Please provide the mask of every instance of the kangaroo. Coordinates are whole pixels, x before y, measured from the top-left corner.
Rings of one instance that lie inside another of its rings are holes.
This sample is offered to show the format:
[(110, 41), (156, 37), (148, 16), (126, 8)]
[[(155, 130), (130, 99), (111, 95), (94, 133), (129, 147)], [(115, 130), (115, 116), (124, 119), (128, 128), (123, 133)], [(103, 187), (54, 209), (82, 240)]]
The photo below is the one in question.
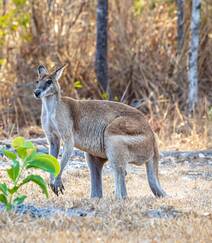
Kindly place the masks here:
[(60, 163), (62, 167), (59, 174), (55, 179), (51, 174), (50, 179), (50, 184), (51, 188), (56, 195), (63, 193), (64, 189), (61, 177), (64, 169), (73, 151), (73, 146), (84, 151), (90, 172), (91, 186), (91, 198), (95, 197), (100, 198), (103, 196), (102, 189), (102, 171), (104, 163), (108, 160), (111, 164), (114, 173), (115, 187), (115, 194), (118, 199), (122, 199), (127, 197), (125, 177), (127, 163), (132, 163), (137, 165), (141, 165), (145, 163), (149, 185), (153, 193), (157, 197), (162, 197), (166, 195), (160, 184), (158, 177), (158, 166), (159, 154), (158, 149), (153, 131), (141, 112), (135, 108), (121, 103), (109, 101), (97, 100), (78, 100), (66, 97), (62, 97), (59, 82), (58, 82), (62, 75), (65, 65), (61, 67), (52, 73), (48, 72), (44, 65), (38, 66), (38, 79), (34, 93), (35, 97), (41, 99), (42, 105), (41, 123), (50, 147), (48, 152), (57, 158), (60, 147), (61, 140), (64, 145), (63, 155)]

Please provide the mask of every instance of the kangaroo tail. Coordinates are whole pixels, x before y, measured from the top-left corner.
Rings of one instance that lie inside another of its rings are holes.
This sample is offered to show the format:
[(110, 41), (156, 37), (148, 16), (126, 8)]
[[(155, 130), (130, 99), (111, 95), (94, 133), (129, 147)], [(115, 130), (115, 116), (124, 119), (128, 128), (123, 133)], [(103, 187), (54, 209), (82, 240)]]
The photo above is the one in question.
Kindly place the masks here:
[(146, 165), (147, 172), (147, 176), (149, 184), (149, 185), (153, 193), (156, 197), (164, 197), (166, 194), (164, 190), (161, 187), (158, 177), (158, 168), (159, 156), (159, 152), (156, 140), (156, 137), (154, 137), (154, 145), (153, 143), (154, 149), (154, 154), (153, 159), (147, 162)]
[(160, 156), (157, 142), (156, 137), (156, 135), (154, 135), (154, 143), (153, 145), (154, 149), (154, 153), (153, 160), (155, 173), (157, 178), (158, 178), (158, 174), (159, 160)]

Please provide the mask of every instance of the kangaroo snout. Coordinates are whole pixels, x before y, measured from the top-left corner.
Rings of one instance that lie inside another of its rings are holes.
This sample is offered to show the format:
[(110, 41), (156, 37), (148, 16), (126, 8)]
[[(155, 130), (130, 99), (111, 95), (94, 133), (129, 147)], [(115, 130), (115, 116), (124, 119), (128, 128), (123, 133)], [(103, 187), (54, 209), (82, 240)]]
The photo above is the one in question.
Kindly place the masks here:
[(34, 89), (34, 94), (36, 98), (39, 98), (41, 94), (41, 90), (37, 89), (35, 91)]

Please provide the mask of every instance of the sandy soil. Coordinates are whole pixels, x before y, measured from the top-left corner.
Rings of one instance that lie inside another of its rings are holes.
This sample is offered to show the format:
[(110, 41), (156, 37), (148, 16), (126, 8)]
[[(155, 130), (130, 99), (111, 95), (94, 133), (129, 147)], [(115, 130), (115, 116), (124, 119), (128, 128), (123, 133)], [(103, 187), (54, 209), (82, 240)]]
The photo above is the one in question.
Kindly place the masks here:
[[(23, 215), (12, 213), (0, 213), (0, 242), (212, 242), (212, 158), (202, 158), (190, 160), (167, 158), (161, 160), (160, 171), (160, 177), (161, 183), (169, 196), (163, 199), (156, 199), (151, 192), (147, 183), (146, 176), (145, 167), (128, 167), (127, 184), (129, 198), (124, 201), (117, 201), (114, 197), (114, 189), (112, 173), (108, 165), (104, 171), (104, 198), (100, 200), (89, 199), (89, 173), (85, 161), (78, 158), (74, 158), (74, 162), (70, 162), (63, 176), (64, 185), (66, 189), (65, 194), (57, 197), (51, 192), (48, 201), (40, 192), (38, 188), (34, 185), (30, 184), (25, 187), (24, 192), (29, 194), (26, 203), (32, 204), (36, 207), (45, 208), (53, 207), (65, 210), (72, 209), (83, 210), (90, 213), (80, 216), (72, 216), (59, 212), (48, 218), (43, 217), (39, 218), (35, 218), (27, 214)], [(5, 181), (3, 167), (1, 167), (0, 176), (0, 181)]]

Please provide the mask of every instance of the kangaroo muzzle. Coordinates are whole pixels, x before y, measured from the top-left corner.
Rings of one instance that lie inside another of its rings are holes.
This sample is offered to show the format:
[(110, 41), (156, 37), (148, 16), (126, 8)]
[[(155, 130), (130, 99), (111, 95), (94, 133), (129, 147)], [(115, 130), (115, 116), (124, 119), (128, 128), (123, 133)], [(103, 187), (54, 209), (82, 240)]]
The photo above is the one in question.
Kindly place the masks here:
[(41, 90), (37, 89), (34, 91), (34, 94), (37, 99), (38, 98), (39, 98), (41, 94)]

